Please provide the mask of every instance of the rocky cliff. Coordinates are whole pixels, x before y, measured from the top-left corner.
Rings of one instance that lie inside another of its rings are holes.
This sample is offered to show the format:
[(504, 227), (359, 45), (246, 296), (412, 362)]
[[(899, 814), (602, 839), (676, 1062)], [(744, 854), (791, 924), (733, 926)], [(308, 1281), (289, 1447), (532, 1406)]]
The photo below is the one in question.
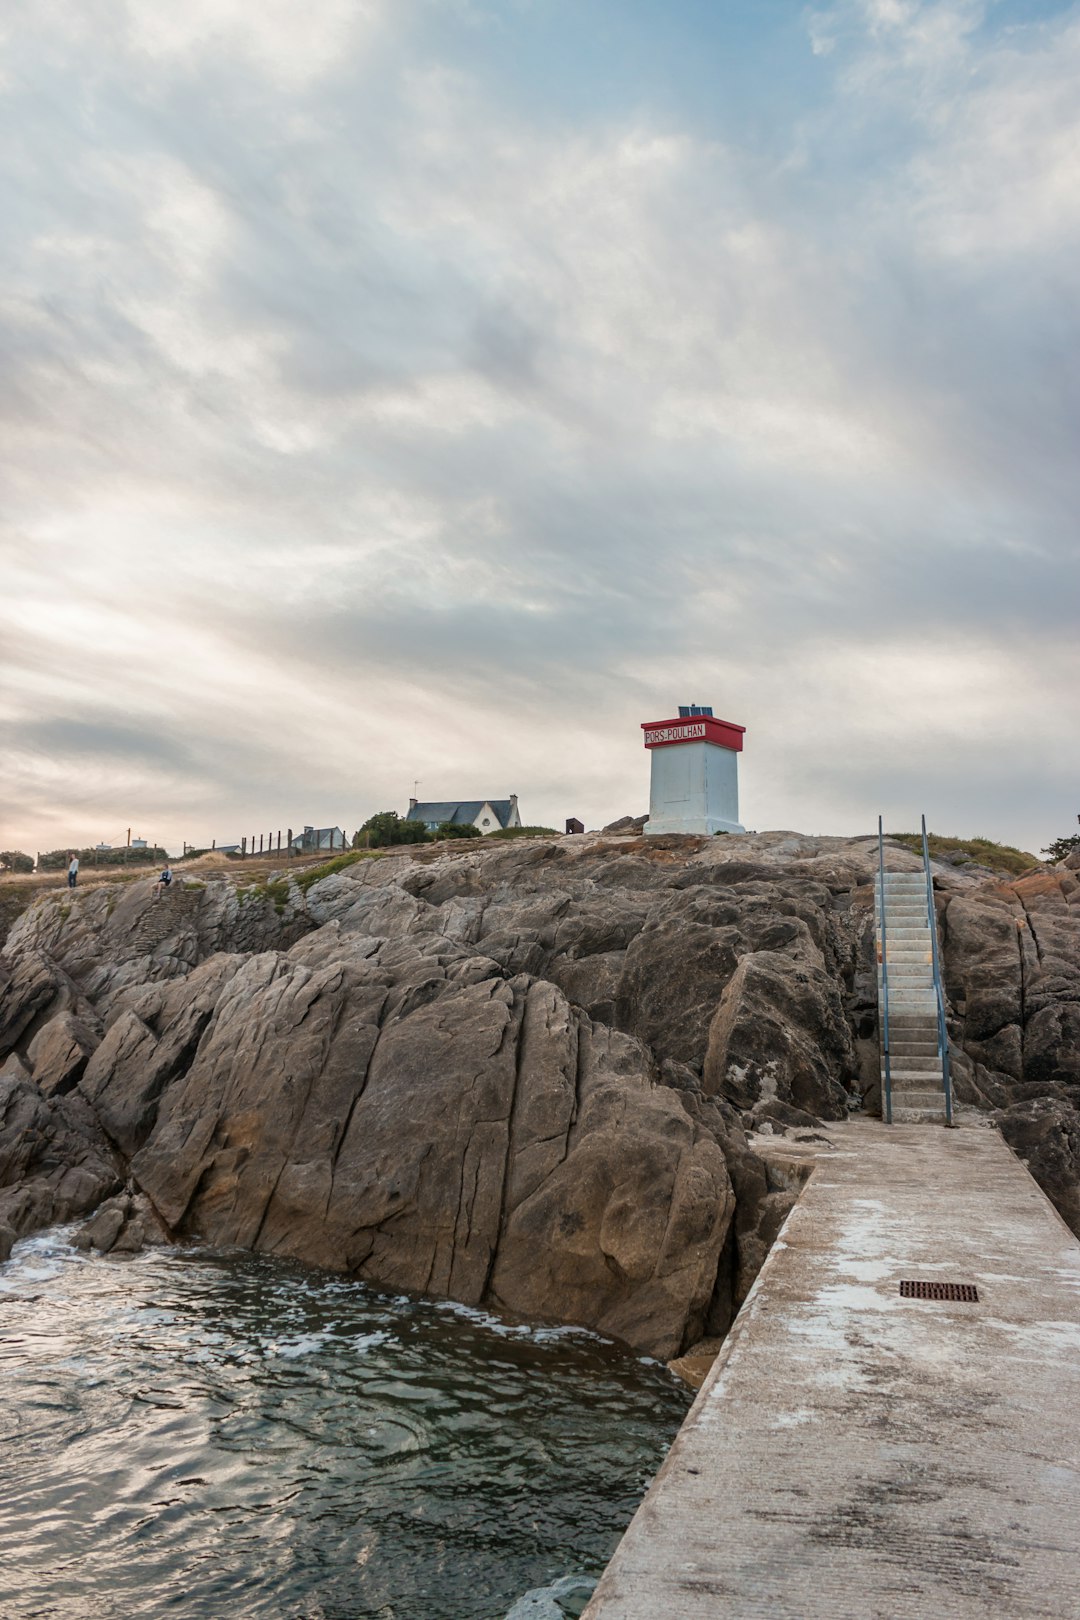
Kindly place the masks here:
[[(872, 913), (876, 840), (762, 836), (646, 840), (634, 834), (420, 850), (368, 859), (302, 889), (294, 880), (244, 891), (229, 881), (183, 882), (159, 900), (143, 882), (41, 901), (14, 923), (0, 965), (0, 1246), (44, 1224), (89, 1217), (81, 1240), (108, 1251), (173, 1237), (257, 1249), (351, 1272), (377, 1283), (592, 1326), (665, 1357), (728, 1327), (798, 1189), (795, 1180), (753, 1153), (748, 1131), (819, 1131), (854, 1105), (877, 1105)], [(1067, 866), (1010, 882), (942, 867), (935, 875), (959, 1100), (996, 1121), (1080, 1233), (1080, 880)], [(917, 869), (910, 851), (890, 846), (890, 868)]]

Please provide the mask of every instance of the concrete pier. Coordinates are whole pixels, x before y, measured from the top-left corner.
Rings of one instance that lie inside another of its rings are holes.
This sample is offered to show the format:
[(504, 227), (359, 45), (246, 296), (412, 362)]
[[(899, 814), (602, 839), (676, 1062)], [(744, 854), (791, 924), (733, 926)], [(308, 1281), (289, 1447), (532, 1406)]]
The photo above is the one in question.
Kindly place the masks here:
[[(862, 1120), (824, 1128), (811, 1176), (669, 1454), (597, 1588), (583, 1620), (747, 1620), (751, 1617), (835, 1620), (1080, 1618), (1080, 1245), (994, 1129), (975, 1124), (956, 1130)], [(977, 1304), (901, 1297), (904, 1280), (975, 1284)]]

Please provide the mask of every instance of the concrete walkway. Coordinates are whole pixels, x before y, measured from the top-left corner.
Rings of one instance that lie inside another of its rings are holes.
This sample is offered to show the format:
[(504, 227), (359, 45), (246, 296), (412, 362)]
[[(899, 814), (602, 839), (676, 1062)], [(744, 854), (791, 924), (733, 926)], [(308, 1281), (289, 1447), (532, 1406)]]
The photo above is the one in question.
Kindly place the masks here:
[[(995, 1129), (972, 1125), (957, 1129), (857, 1121), (825, 1130), (833, 1147), (820, 1149), (812, 1175), (648, 1495), (618, 1548), (586, 1612), (585, 1620), (717, 1620), (721, 1617), (1001, 1619), (1080, 1617), (1080, 1246)], [(976, 1284), (977, 1305), (901, 1298), (901, 1278)]]

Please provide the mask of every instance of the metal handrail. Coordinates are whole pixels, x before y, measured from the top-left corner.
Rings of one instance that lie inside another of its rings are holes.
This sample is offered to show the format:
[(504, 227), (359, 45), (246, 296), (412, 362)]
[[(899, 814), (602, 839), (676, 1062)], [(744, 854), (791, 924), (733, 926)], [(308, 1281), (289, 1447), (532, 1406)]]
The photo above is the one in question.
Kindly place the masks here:
[(892, 1124), (891, 1067), (889, 1041), (889, 996), (887, 962), (884, 876), (883, 821), (879, 815), (879, 892), (880, 926), (879, 962), (881, 969), (882, 995), (881, 999), (882, 1017), (882, 1039), (884, 1070), (884, 1118), (886, 1123)]
[(944, 996), (939, 957), (936, 915), (933, 892), (925, 814), (922, 818), (922, 845), (927, 893), (928, 917), (932, 949), (933, 978), (937, 1002), (939, 1051), (941, 1057), (945, 1104), (946, 1125), (952, 1126), (953, 1122), (952, 1096), (948, 1046), (948, 1037), (944, 1004)]

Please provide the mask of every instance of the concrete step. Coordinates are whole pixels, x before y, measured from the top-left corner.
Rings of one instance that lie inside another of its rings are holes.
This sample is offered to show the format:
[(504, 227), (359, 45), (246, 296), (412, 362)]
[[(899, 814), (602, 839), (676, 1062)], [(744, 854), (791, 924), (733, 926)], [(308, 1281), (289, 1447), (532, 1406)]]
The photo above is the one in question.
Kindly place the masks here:
[(931, 1039), (921, 1040), (913, 1040), (896, 1038), (890, 1030), (890, 1051), (894, 1059), (903, 1058), (936, 1058), (938, 1054), (936, 1037)]
[(899, 1106), (894, 1102), (892, 1110), (893, 1124), (946, 1124), (946, 1117), (944, 1107), (930, 1108)]
[(942, 1068), (940, 1057), (935, 1053), (929, 1056), (914, 1056), (897, 1053), (894, 1047), (890, 1047), (890, 1058), (893, 1075), (899, 1072), (910, 1073), (934, 1073), (941, 1074)]
[(922, 1095), (897, 1093), (894, 1091), (892, 1098), (893, 1123), (898, 1123), (915, 1112), (932, 1117), (937, 1116), (944, 1118), (945, 1110), (945, 1102), (943, 1093)]

